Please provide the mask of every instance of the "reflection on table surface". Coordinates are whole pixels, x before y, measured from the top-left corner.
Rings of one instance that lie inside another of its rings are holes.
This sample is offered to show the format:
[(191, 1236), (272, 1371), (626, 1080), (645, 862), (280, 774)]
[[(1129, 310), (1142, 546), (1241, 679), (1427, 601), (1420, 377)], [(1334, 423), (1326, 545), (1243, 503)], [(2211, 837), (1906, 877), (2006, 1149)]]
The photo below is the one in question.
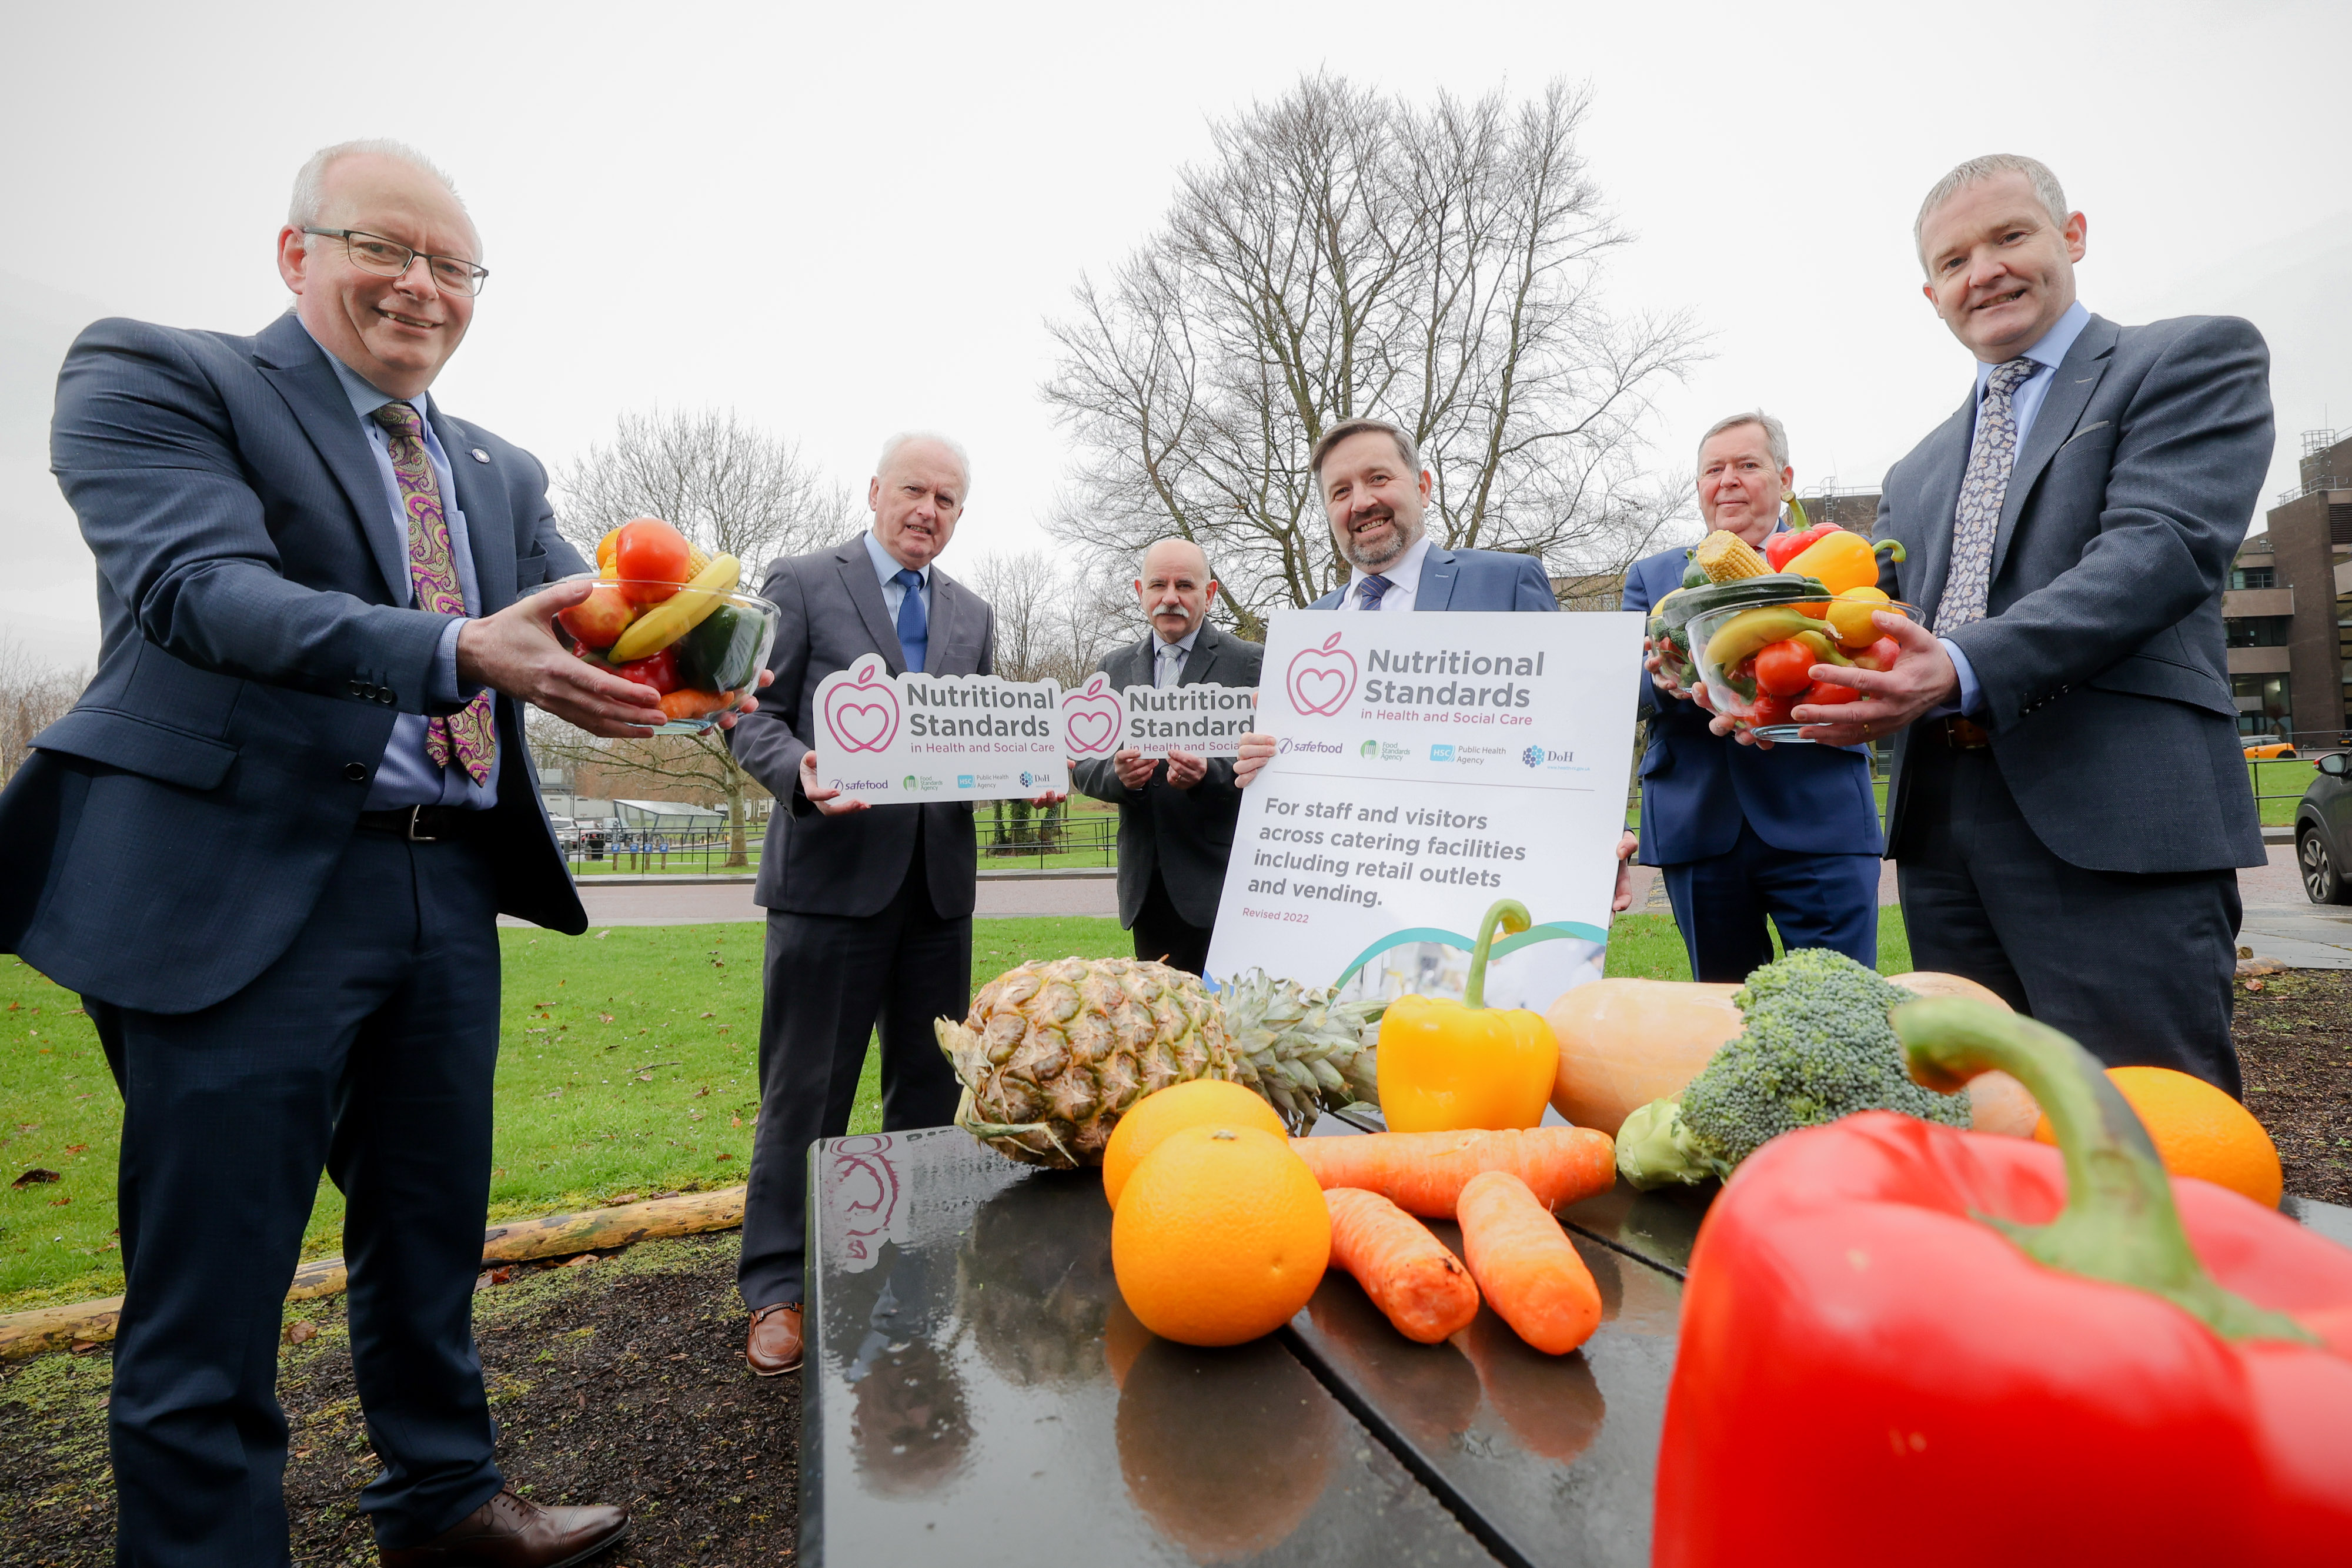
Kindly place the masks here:
[(1155, 1339), (1119, 1303), (1108, 1260), (1109, 1212), (1096, 1173), (1053, 1173), (1013, 1165), (954, 1128), (828, 1141), (813, 1152), (809, 1358), (803, 1400), (801, 1552), (803, 1562), (1013, 1563), (1033, 1568), (1041, 1552), (1107, 1563), (1491, 1563), (1476, 1541), (1276, 1337), (1224, 1351), (1197, 1350)]

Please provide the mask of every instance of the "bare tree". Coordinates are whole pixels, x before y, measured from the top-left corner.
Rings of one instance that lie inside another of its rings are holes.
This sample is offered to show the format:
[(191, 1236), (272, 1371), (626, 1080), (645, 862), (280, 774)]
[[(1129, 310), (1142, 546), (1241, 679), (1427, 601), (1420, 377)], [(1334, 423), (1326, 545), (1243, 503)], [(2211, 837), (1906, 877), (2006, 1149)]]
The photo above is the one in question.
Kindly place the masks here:
[(1041, 549), (978, 557), (962, 575), (995, 612), (994, 668), (997, 674), (1014, 680), (1056, 679), (1066, 688), (1083, 685), (1107, 651), (1132, 631), (1139, 637), (1130, 563), (1111, 557), (1069, 561), (1066, 552)]
[(559, 523), (567, 538), (592, 559), (596, 542), (611, 528), (638, 515), (662, 517), (707, 550), (735, 555), (742, 563), (746, 580), (754, 583), (773, 558), (817, 549), (853, 527), (850, 494), (802, 458), (797, 445), (762, 432), (731, 411), (665, 411), (621, 414), (613, 441), (597, 445), (557, 476)]
[(0, 631), (0, 782), (5, 782), (29, 756), (31, 739), (71, 707), (90, 679), (86, 669), (62, 669), (20, 644), (11, 633)]
[(748, 865), (747, 801), (770, 795), (735, 759), (721, 730), (715, 727), (697, 735), (657, 735), (640, 739), (609, 739), (594, 737), (541, 710), (528, 710), (527, 738), (535, 761), (542, 768), (558, 764), (582, 783), (593, 779), (603, 789), (645, 786), (673, 792), (656, 798), (675, 799), (677, 791), (723, 800), (728, 809), (730, 841), (726, 866)]
[(1307, 604), (1343, 579), (1305, 458), (1325, 429), (1353, 416), (1384, 416), (1412, 433), (1436, 478), (1430, 528), (1446, 545), (1526, 551), (1568, 571), (1643, 510), (1643, 426), (1652, 389), (1696, 358), (1696, 340), (1685, 318), (1619, 317), (1598, 291), (1605, 261), (1624, 242), (1577, 147), (1588, 95), (1558, 82), (1530, 101), (1443, 97), (1425, 109), (1317, 74), (1278, 100), (1213, 128), (1213, 157), (1183, 173), (1165, 224), (1102, 284), (1082, 278), (1071, 318), (1050, 323), (1063, 354), (1044, 392), (1080, 448), (1073, 491), (1054, 520), (1060, 537), (1121, 552), (1172, 531), (1208, 548), (1223, 576), (1230, 617), (1245, 625), (1271, 608)]

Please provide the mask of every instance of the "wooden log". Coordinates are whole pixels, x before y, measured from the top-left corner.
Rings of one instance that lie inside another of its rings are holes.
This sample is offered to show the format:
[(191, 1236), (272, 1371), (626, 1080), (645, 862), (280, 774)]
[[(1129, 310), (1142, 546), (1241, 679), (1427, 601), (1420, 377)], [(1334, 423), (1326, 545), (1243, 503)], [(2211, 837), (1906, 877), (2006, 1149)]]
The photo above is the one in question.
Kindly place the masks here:
[[(742, 1223), (746, 1187), (740, 1185), (707, 1193), (688, 1194), (565, 1215), (499, 1223), (485, 1229), (482, 1260), (484, 1266), (620, 1248), (645, 1239), (730, 1229)], [(82, 1343), (105, 1343), (113, 1339), (123, 1300), (116, 1297), (0, 1316), (0, 1360), (16, 1359)], [(286, 1299), (294, 1301), (340, 1294), (348, 1285), (344, 1260), (331, 1256), (304, 1264), (292, 1275)]]

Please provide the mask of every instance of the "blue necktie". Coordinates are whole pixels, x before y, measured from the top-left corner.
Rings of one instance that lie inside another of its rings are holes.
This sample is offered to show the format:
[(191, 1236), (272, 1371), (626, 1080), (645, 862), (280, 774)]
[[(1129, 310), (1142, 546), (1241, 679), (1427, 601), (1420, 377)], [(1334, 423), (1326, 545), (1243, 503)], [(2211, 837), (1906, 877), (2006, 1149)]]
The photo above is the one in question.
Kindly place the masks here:
[(1369, 612), (1380, 610), (1386, 592), (1392, 585), (1391, 580), (1380, 575), (1367, 575), (1359, 585), (1359, 610)]
[(919, 673), (925, 669), (928, 641), (928, 619), (921, 592), (922, 579), (915, 570), (903, 569), (894, 574), (894, 580), (903, 585), (905, 591), (897, 617), (897, 630), (908, 672)]

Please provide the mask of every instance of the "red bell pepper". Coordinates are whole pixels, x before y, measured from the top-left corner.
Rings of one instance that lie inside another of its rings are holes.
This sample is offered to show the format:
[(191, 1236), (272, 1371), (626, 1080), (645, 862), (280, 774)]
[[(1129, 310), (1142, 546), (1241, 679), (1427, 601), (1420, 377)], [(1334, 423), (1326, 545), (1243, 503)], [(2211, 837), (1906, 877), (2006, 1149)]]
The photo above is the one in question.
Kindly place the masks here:
[(1868, 1565), (2309, 1563), (2352, 1561), (2352, 1251), (2216, 1185), (2166, 1177), (2140, 1123), (2086, 1052), (2058, 1031), (1979, 1002), (1940, 998), (1902, 1005), (1893, 1015), (1918, 1081), (1946, 1092), (1995, 1066), (2022, 1079), (2050, 1117), (2061, 1147), (1971, 1134), (1878, 1111), (1776, 1138), (1740, 1166), (1702, 1225), (1684, 1295), (1679, 1353), (1668, 1396), (1656, 1495), (1654, 1568)]
[(1775, 572), (1783, 571), (1788, 562), (1817, 540), (1840, 529), (1834, 523), (1824, 523), (1797, 529), (1784, 529), (1768, 538), (1763, 550), (1769, 568)]

